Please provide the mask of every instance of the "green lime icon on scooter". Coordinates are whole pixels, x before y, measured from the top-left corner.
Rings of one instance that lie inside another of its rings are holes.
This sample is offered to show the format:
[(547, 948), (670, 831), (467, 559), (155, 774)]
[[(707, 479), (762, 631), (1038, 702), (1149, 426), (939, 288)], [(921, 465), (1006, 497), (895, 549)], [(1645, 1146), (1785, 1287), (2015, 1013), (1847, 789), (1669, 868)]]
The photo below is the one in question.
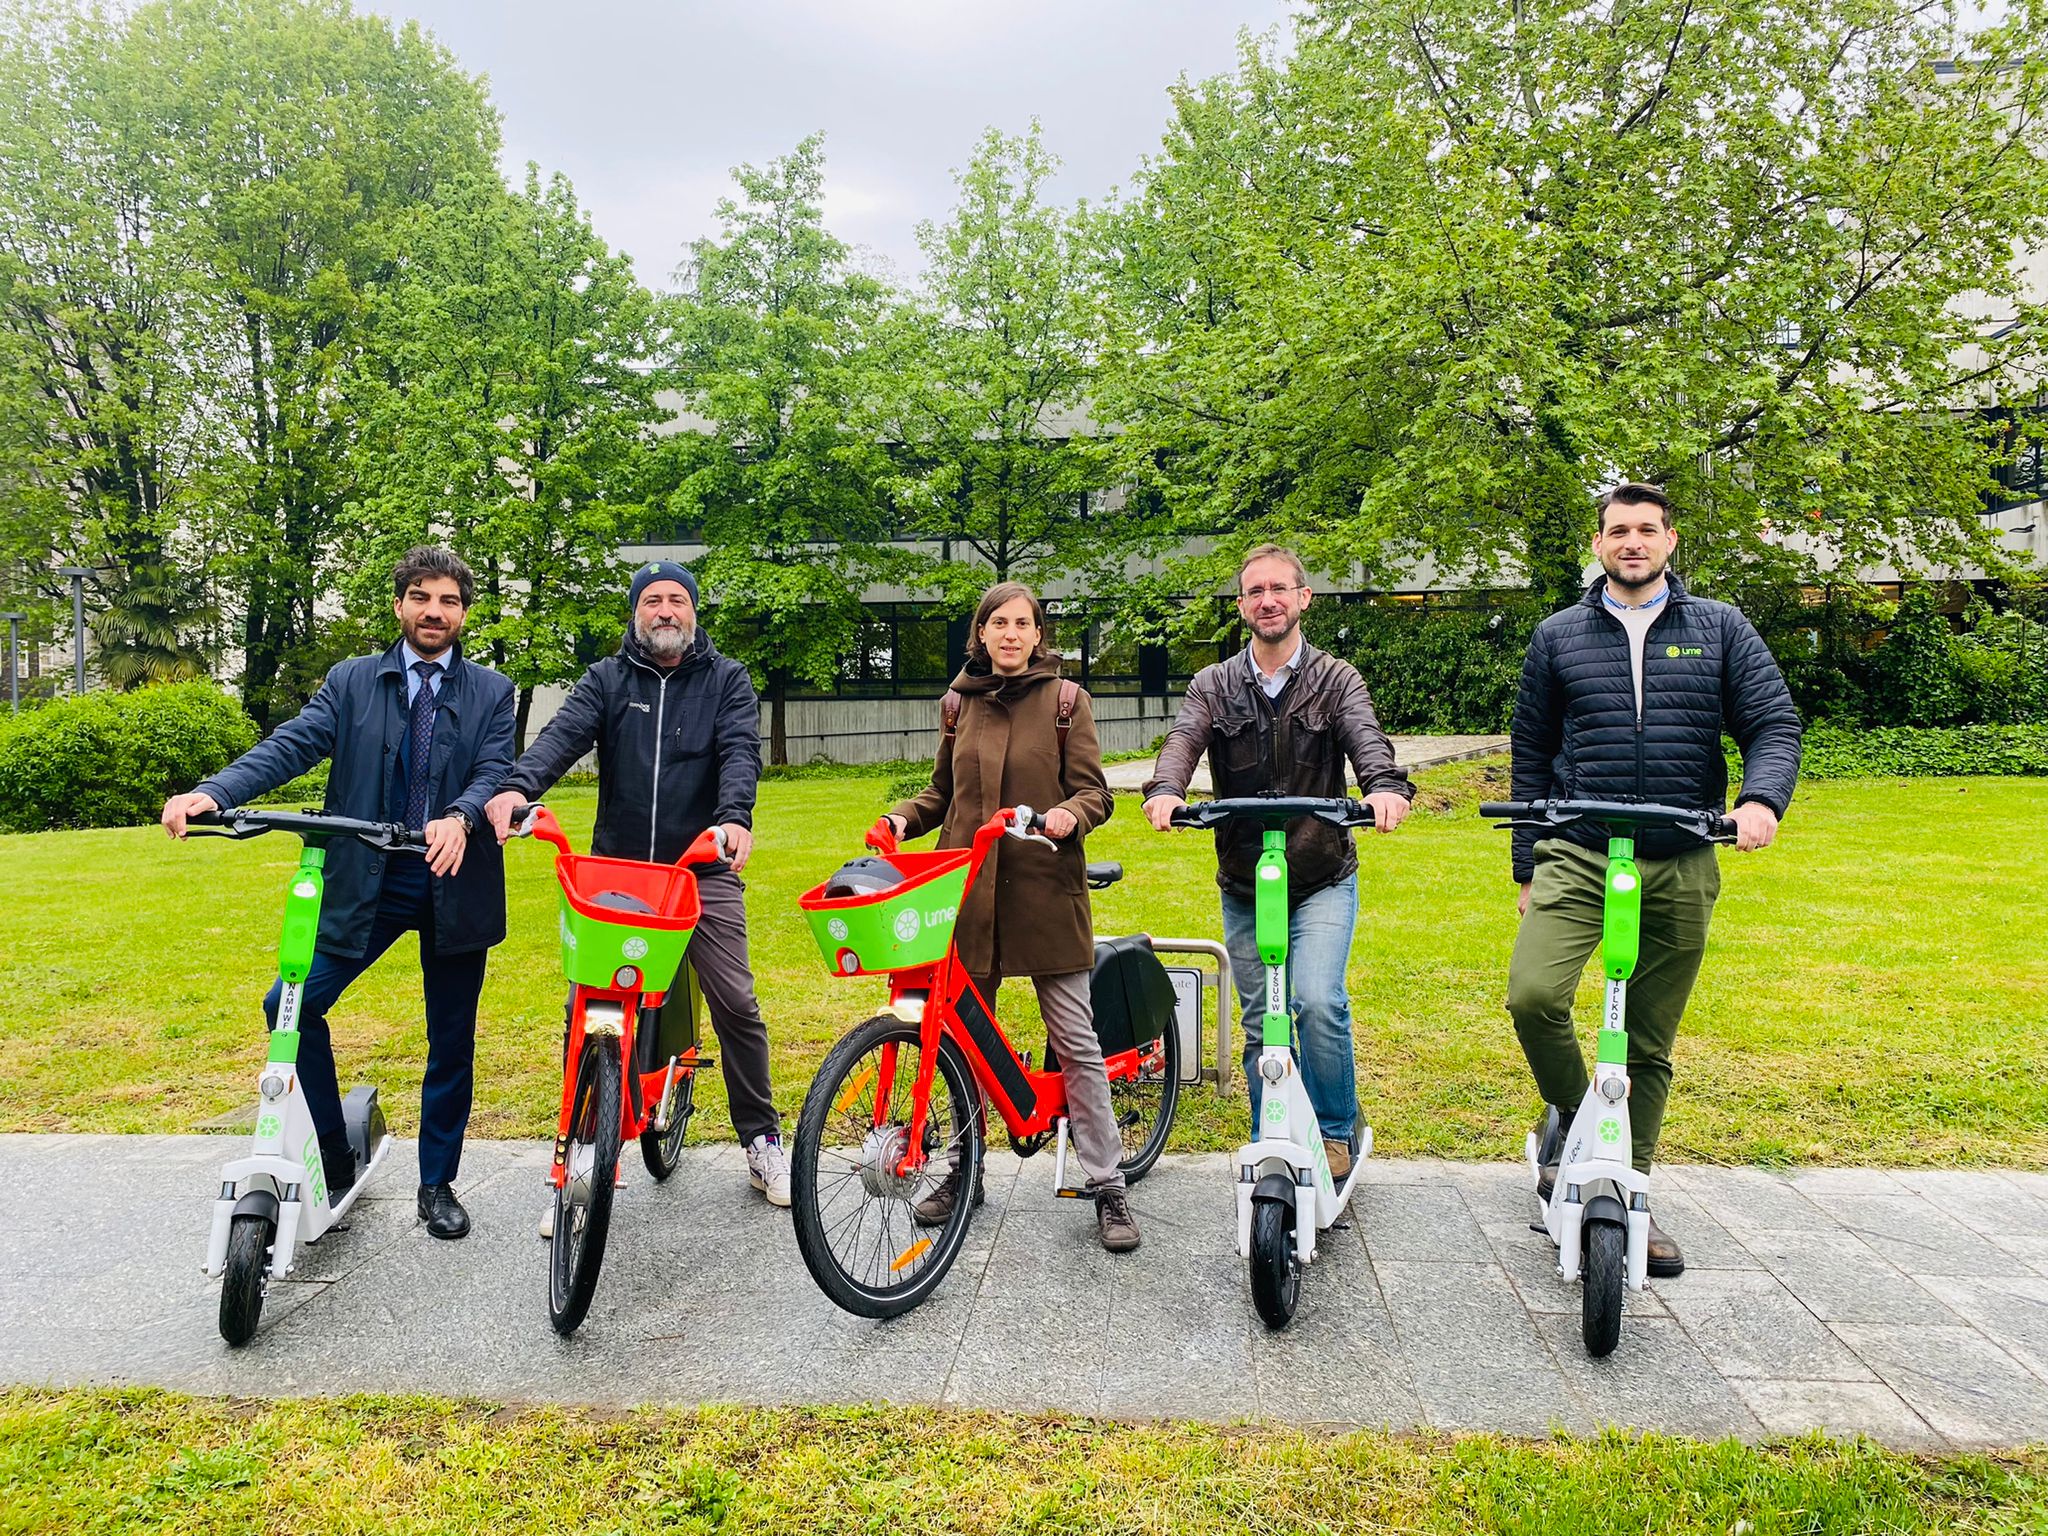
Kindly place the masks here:
[(1606, 992), (1592, 1080), (1568, 1128), (1553, 1109), (1541, 1135), (1530, 1134), (1525, 1151), (1535, 1178), (1550, 1161), (1558, 1164), (1552, 1192), (1543, 1209), (1543, 1226), (1558, 1247), (1558, 1271), (1564, 1282), (1582, 1281), (1582, 1330), (1586, 1349), (1595, 1359), (1609, 1355), (1618, 1344), (1625, 1290), (1643, 1291), (1647, 1278), (1649, 1176), (1633, 1168), (1627, 1063), (1626, 995), (1640, 949), (1642, 892), (1632, 833), (1646, 827), (1687, 831), (1704, 842), (1733, 842), (1734, 824), (1717, 812), (1646, 803), (1555, 799), (1529, 802), (1488, 802), (1479, 807), (1480, 816), (1552, 834), (1583, 821), (1603, 826), (1609, 831), (1601, 953)]
[(1236, 1152), (1237, 1252), (1249, 1262), (1253, 1306), (1270, 1329), (1285, 1328), (1298, 1305), (1302, 1271), (1317, 1255), (1316, 1234), (1333, 1226), (1347, 1208), (1372, 1144), (1371, 1128), (1360, 1122), (1353, 1142), (1351, 1171), (1341, 1187), (1333, 1179), (1316, 1116), (1294, 1048), (1288, 976), (1290, 906), (1285, 827), (1308, 816), (1348, 830), (1373, 826), (1371, 807), (1353, 798), (1262, 796), (1196, 802), (1173, 811), (1174, 826), (1215, 827), (1231, 820), (1250, 820), (1263, 827), (1262, 850), (1254, 870), (1254, 935), (1266, 982), (1260, 1053), (1253, 1069), (1259, 1076), (1259, 1109), (1251, 1141)]
[(304, 840), (301, 858), (287, 885), (285, 914), (279, 949), (280, 1002), (264, 1068), (258, 1079), (255, 1130), (247, 1153), (226, 1163), (213, 1212), (204, 1272), (223, 1281), (218, 1328), (228, 1344), (239, 1347), (255, 1335), (268, 1282), (287, 1278), (295, 1268), (297, 1243), (314, 1243), (342, 1222), (392, 1147), (375, 1087), (355, 1087), (343, 1099), (344, 1123), (360, 1171), (352, 1187), (331, 1204), (317, 1136), (296, 1072), (302, 990), (312, 965), (321, 911), (326, 844), (350, 836), (380, 851), (426, 852), (420, 834), (405, 827), (316, 814), (236, 808), (193, 817), (188, 833), (246, 839), (275, 830), (294, 832)]

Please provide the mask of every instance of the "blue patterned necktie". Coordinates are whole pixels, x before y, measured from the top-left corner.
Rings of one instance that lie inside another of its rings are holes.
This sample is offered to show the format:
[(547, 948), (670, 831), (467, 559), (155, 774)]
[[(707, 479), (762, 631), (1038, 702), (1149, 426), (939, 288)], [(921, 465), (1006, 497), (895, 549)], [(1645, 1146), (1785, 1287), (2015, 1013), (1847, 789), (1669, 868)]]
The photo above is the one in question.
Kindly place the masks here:
[(404, 825), (418, 830), (425, 825), (429, 782), (429, 762), (435, 710), (435, 675), (441, 670), (438, 662), (415, 661), (411, 667), (421, 680), (411, 706), (409, 720), (409, 767)]

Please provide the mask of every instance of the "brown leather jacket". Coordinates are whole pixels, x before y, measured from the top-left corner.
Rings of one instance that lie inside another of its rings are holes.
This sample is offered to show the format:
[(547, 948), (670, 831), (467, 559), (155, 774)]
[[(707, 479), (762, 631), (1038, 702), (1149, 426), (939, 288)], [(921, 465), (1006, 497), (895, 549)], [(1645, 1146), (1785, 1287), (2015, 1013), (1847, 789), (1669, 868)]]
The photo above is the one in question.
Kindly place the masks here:
[(1063, 738), (1058, 726), (1059, 657), (1047, 655), (1013, 678), (970, 665), (951, 685), (964, 698), (955, 735), (940, 734), (931, 783), (919, 795), (892, 808), (906, 820), (905, 841), (941, 826), (940, 848), (968, 847), (978, 829), (999, 809), (1025, 803), (1042, 812), (1057, 807), (1074, 813), (1078, 829), (1055, 848), (1006, 838), (993, 847), (959, 915), (955, 931), (961, 960), (972, 976), (1035, 976), (1089, 971), (1094, 961), (1093, 935), (1083, 839), (1113, 814), (1088, 694), (1080, 690), (1072, 723)]
[[(1414, 787), (1396, 763), (1391, 742), (1378, 724), (1365, 683), (1354, 666), (1306, 644), (1300, 667), (1276, 700), (1269, 701), (1255, 681), (1246, 651), (1203, 669), (1192, 681), (1144, 791), (1146, 798), (1163, 793), (1183, 797), (1198, 761), (1206, 750), (1218, 798), (1276, 793), (1327, 798), (1347, 793), (1345, 761), (1348, 757), (1364, 794), (1391, 792), (1413, 798)], [(1306, 818), (1286, 829), (1290, 896), (1294, 904), (1352, 874), (1358, 865), (1352, 832)], [(1233, 822), (1217, 829), (1218, 885), (1234, 895), (1249, 897), (1263, 834), (1250, 822)]]

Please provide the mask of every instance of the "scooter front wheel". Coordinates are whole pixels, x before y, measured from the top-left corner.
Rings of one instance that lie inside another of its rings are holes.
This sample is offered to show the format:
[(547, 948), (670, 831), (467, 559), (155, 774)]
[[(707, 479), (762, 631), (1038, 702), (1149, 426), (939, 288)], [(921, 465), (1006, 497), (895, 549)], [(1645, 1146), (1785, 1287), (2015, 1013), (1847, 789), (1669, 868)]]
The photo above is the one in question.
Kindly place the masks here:
[(219, 1331), (231, 1348), (245, 1345), (257, 1331), (264, 1299), (273, 1235), (272, 1223), (258, 1214), (242, 1214), (232, 1218), (224, 1268), (219, 1314)]
[(1585, 1247), (1582, 1271), (1582, 1319), (1585, 1347), (1591, 1358), (1604, 1358), (1618, 1345), (1623, 1310), (1626, 1263), (1626, 1226), (1612, 1221), (1592, 1221), (1585, 1226)]
[(576, 1071), (564, 1148), (565, 1179), (557, 1194), (549, 1264), (549, 1319), (557, 1332), (566, 1337), (580, 1325), (592, 1300), (605, 1252), (621, 1142), (621, 1061), (616, 1042), (606, 1037), (587, 1037)]
[(1292, 1204), (1282, 1200), (1268, 1199), (1254, 1201), (1251, 1233), (1250, 1278), (1254, 1306), (1269, 1329), (1278, 1330), (1287, 1327), (1299, 1303), (1301, 1270), (1295, 1239), (1296, 1210)]

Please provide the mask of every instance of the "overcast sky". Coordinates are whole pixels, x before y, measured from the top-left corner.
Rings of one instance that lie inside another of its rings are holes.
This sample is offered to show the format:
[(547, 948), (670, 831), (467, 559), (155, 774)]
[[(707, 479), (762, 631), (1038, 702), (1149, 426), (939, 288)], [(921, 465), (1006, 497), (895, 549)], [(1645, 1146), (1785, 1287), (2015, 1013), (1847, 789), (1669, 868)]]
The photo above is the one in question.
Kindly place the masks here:
[(984, 127), (1022, 133), (1035, 115), (1064, 166), (1056, 194), (1097, 200), (1159, 146), (1173, 81), (1217, 74), (1233, 67), (1240, 30), (1284, 29), (1285, 0), (682, 0), (367, 0), (369, 9), (422, 22), (473, 73), (485, 73), (503, 120), (506, 172), (517, 181), (529, 159), (570, 176), (600, 235), (632, 256), (642, 282), (665, 287), (689, 240), (714, 231), (712, 211), (739, 162), (765, 163), (814, 130), (826, 133), (827, 226), (907, 279), (920, 265), (913, 232), (919, 219), (942, 219), (952, 204), (951, 171), (964, 163)]

